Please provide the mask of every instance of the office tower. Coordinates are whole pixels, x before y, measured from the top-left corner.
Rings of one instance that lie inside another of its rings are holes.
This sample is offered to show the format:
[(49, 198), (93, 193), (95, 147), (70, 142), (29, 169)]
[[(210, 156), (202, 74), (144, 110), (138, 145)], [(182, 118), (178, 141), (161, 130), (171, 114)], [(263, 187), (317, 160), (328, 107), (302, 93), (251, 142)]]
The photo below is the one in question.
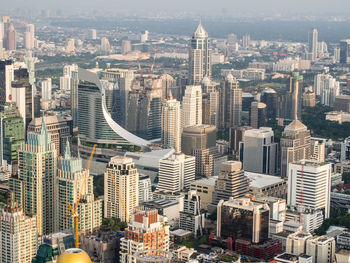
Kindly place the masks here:
[(305, 254), (306, 250), (306, 243), (308, 239), (312, 238), (312, 236), (310, 233), (296, 232), (289, 235), (288, 236), (286, 242), (286, 252), (290, 254), (296, 255)]
[(89, 171), (83, 168), (81, 158), (76, 158), (71, 156), (70, 144), (67, 140), (64, 156), (59, 159), (57, 174), (55, 181), (55, 225), (55, 229), (58, 231), (72, 230), (73, 226), (73, 219), (68, 206), (69, 202), (73, 206), (75, 206), (80, 196), (80, 200), (77, 209), (77, 213), (79, 216), (79, 233), (90, 233), (101, 226), (102, 222), (102, 199), (95, 199), (93, 191), (93, 176), (89, 175)]
[(310, 142), (311, 152), (310, 155), (310, 159), (321, 163), (325, 162), (326, 151), (325, 148), (326, 143), (326, 139), (311, 137)]
[(247, 130), (244, 134), (244, 138), (240, 145), (240, 160), (243, 164), (243, 168), (245, 171), (259, 173), (274, 175), (277, 171), (278, 153), (278, 144), (274, 142), (274, 133), (272, 128), (266, 127), (262, 127), (259, 129), (255, 129)]
[(131, 132), (142, 138), (149, 140), (161, 139), (161, 130), (162, 102), (161, 104), (162, 96), (162, 82), (159, 78), (155, 79), (151, 78), (146, 78), (141, 77), (138, 81), (135, 81), (131, 91), (128, 92), (128, 101), (126, 125), (126, 129)]
[(127, 263), (136, 262), (136, 253), (150, 250), (169, 251), (169, 239), (170, 235), (169, 230), (169, 225), (166, 218), (158, 214), (158, 211), (155, 209), (146, 210), (136, 209), (134, 213), (131, 215), (131, 219), (125, 232), (125, 237), (121, 238), (120, 243), (120, 263)]
[(16, 201), (12, 192), (8, 202), (0, 211), (0, 262), (27, 263), (32, 262), (32, 258), (35, 257), (38, 246), (38, 240), (36, 224), (36, 216), (26, 216), (23, 212), (22, 208)]
[(199, 195), (196, 194), (196, 191), (189, 191), (189, 192), (185, 194), (184, 198), (183, 211), (180, 211), (180, 218), (179, 225), (180, 229), (183, 229), (192, 232), (195, 237), (203, 235), (204, 224), (205, 218), (205, 214), (201, 212), (201, 202), (200, 204), (201, 199)]
[(200, 174), (202, 175), (209, 176), (213, 175), (213, 162), (216, 152), (217, 154), (216, 141), (216, 127), (208, 125), (196, 125), (183, 128), (182, 139), (182, 151), (184, 154), (191, 155), (196, 157), (196, 174)]
[(336, 47), (334, 48), (333, 57), (333, 62), (336, 63), (340, 63), (340, 47)]
[(232, 74), (228, 74), (225, 79), (221, 81), (220, 85), (219, 94), (219, 128), (223, 129), (228, 128), (234, 126), (241, 126), (242, 99), (242, 89), (239, 88), (239, 82), (234, 78), (233, 78)]
[(139, 183), (139, 174), (135, 165), (131, 158), (119, 156), (116, 156), (111, 158), (110, 162), (108, 163), (107, 170), (104, 174), (104, 217), (108, 217), (119, 218), (123, 221), (129, 222), (133, 209), (139, 205), (139, 195), (138, 191)]
[(23, 64), (18, 65), (20, 66), (14, 68), (14, 81), (12, 81), (11, 97), (12, 101), (16, 102), (16, 104), (21, 115), (25, 122), (25, 127), (27, 127), (28, 123), (32, 120), (33, 116), (33, 87), (29, 81), (29, 73)]
[(185, 127), (202, 124), (202, 91), (201, 86), (197, 85), (198, 86), (186, 86), (185, 93), (183, 99), (182, 106), (183, 104), (183, 127)]
[(131, 44), (130, 40), (122, 40), (122, 54), (126, 54), (132, 51)]
[(171, 156), (167, 158), (159, 160), (159, 174), (157, 190), (169, 191), (174, 193), (177, 192), (182, 191), (185, 189), (189, 189), (191, 182), (195, 180), (195, 157), (186, 155), (181, 153), (176, 153)]
[(330, 202), (331, 168), (331, 164), (314, 162), (312, 161), (300, 161), (289, 164), (288, 175), (288, 199), (287, 201), (288, 205), (298, 205), (308, 207), (315, 209), (322, 209), (326, 218), (329, 218), (330, 214)]
[(298, 120), (295, 120), (287, 126), (286, 126), (284, 130), (280, 141), (281, 157), (281, 175), (284, 179), (287, 176), (288, 166), (291, 163), (310, 158), (310, 132), (305, 125)]
[(268, 239), (269, 231), (270, 209), (266, 203), (260, 202), (255, 202), (249, 198), (239, 198), (237, 199), (232, 197), (226, 201), (222, 200), (218, 203), (217, 210), (217, 236), (225, 239), (230, 238), (234, 239), (238, 238), (242, 238), (256, 244), (264, 241)]
[(162, 97), (163, 99), (167, 99), (171, 96), (177, 100), (180, 101), (182, 100), (181, 91), (180, 93), (180, 88), (176, 86), (176, 81), (171, 75), (167, 74), (163, 74), (159, 77), (162, 81)]
[(4, 106), (6, 102), (8, 102), (12, 101), (12, 82), (14, 79), (14, 75), (13, 62), (10, 60), (1, 60), (0, 63), (0, 107)]
[(211, 54), (210, 40), (208, 34), (203, 27), (201, 23), (200, 23), (197, 28), (192, 37), (190, 41), (189, 54), (189, 80), (190, 84), (195, 85), (199, 85), (203, 78), (207, 75), (210, 79), (212, 75)]
[(18, 178), (10, 178), (10, 189), (15, 192), (15, 197), (23, 207), (24, 212), (28, 215), (36, 215), (37, 219), (37, 230), (39, 235), (46, 235), (54, 232), (54, 207), (55, 199), (53, 198), (54, 194), (54, 181), (56, 174), (56, 164), (57, 160), (55, 144), (51, 142), (51, 135), (47, 130), (45, 122), (43, 121), (40, 133), (29, 132), (27, 135), (27, 142), (22, 144), (18, 152), (18, 168), (19, 166)]
[(308, 49), (310, 60), (314, 61), (315, 60), (318, 58), (318, 54), (317, 50), (318, 44), (318, 30), (314, 28), (315, 29), (311, 29), (308, 33)]
[(144, 32), (140, 35), (140, 39), (141, 43), (144, 43), (148, 41), (149, 33), (149, 32), (150, 31), (147, 30), (143, 31)]
[(89, 30), (90, 36), (89, 34), (90, 38), (90, 39), (95, 40), (97, 39), (97, 34), (96, 29), (91, 29)]
[(316, 97), (315, 92), (311, 91), (306, 91), (308, 92), (304, 92), (302, 96), (303, 103), (303, 107), (315, 107), (316, 103)]
[(17, 151), (25, 140), (25, 130), (23, 118), (20, 115), (19, 111), (14, 103), (6, 103), (3, 109), (0, 113), (0, 165), (5, 165), (5, 162), (12, 166), (12, 172), (16, 173), (18, 166)]
[(42, 95), (42, 99), (45, 100), (51, 100), (52, 98), (52, 82), (51, 78), (47, 78), (47, 79), (42, 81), (41, 83)]
[[(65, 65), (63, 69), (63, 75), (64, 76), (60, 77), (60, 89), (64, 91), (68, 90), (68, 91), (70, 90), (72, 94), (72, 87), (75, 85), (73, 77), (74, 73), (78, 72), (78, 65), (74, 64), (71, 65)], [(72, 101), (72, 98), (71, 99)]]
[[(54, 115), (48, 115), (44, 117), (45, 121), (47, 129), (51, 136), (51, 140), (55, 145), (57, 156), (63, 156), (66, 146), (67, 141), (71, 141), (72, 133), (73, 135), (72, 123), (72, 119), (70, 116)], [(27, 130), (29, 132), (39, 132), (41, 128), (42, 119), (43, 117), (39, 117), (33, 119), (29, 124)]]
[(306, 251), (305, 251), (307, 255), (312, 256), (312, 263), (330, 263), (334, 262), (335, 258), (336, 241), (335, 241), (334, 237), (323, 236), (320, 236), (316, 237), (310, 238), (306, 240)]
[(5, 47), (8, 51), (15, 51), (16, 49), (16, 32), (14, 27), (13, 24), (10, 24), (6, 32)]
[(231, 127), (229, 131), (229, 137), (230, 149), (232, 152), (233, 158), (234, 160), (238, 160), (239, 159), (239, 155), (240, 141), (241, 143), (244, 139), (244, 135), (247, 130), (253, 129), (252, 127), (248, 126), (233, 126), (235, 127)]
[(250, 47), (250, 43), (251, 39), (249, 34), (245, 34), (243, 37), (242, 42), (243, 48), (247, 48), (246, 49)]
[(341, 159), (340, 157), (341, 162), (347, 161), (350, 160), (350, 137), (347, 137), (341, 144)]
[(268, 119), (274, 119), (277, 117), (277, 113), (278, 105), (277, 107), (278, 99), (277, 94), (275, 90), (271, 88), (265, 88), (262, 93), (261, 99), (261, 103), (262, 102), (266, 104), (266, 115)]
[(240, 198), (247, 194), (248, 194), (248, 179), (244, 176), (244, 172), (242, 168), (242, 163), (238, 161), (227, 161), (222, 163), (220, 172), (217, 180), (215, 186), (215, 200), (213, 195), (213, 201), (215, 205), (219, 203), (220, 200), (228, 201), (231, 197), (235, 199)]
[(180, 104), (181, 103), (174, 99), (170, 98), (162, 103), (162, 117), (161, 122), (162, 126), (161, 133), (162, 143), (163, 145), (171, 147), (175, 149), (175, 152), (181, 152), (181, 140), (182, 124), (181, 126), (182, 120), (182, 113)]
[(251, 103), (250, 116), (250, 126), (257, 129), (265, 125), (267, 117), (266, 116), (266, 104), (259, 102), (253, 102)]
[(34, 26), (33, 24), (27, 24), (25, 33), (24, 38), (24, 45), (27, 50), (30, 50), (34, 48), (35, 47), (34, 44), (35, 39)]
[(102, 37), (101, 40), (100, 48), (102, 52), (106, 52), (106, 53), (110, 52), (111, 47), (110, 46), (109, 40), (105, 37)]
[(202, 82), (203, 95), (202, 100), (202, 123), (216, 126), (218, 125), (219, 111), (219, 93), (216, 88), (216, 83), (210, 81), (208, 77), (205, 77)]
[(139, 194), (139, 204), (143, 204), (141, 203), (152, 201), (153, 197), (152, 196), (152, 189), (151, 180), (149, 176), (147, 175), (140, 175), (139, 178), (138, 192)]
[(340, 43), (340, 63), (345, 64), (350, 64), (350, 39), (345, 39), (347, 40), (341, 40)]

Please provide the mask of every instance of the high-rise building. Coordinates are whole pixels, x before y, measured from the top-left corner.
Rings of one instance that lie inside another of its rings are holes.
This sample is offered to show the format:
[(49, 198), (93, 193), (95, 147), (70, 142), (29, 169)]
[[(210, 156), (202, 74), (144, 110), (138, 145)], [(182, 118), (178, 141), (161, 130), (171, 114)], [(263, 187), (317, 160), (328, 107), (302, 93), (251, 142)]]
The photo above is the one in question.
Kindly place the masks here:
[(9, 202), (0, 211), (0, 262), (5, 263), (5, 262), (22, 263), (30, 263), (35, 256), (38, 246), (37, 226), (36, 221), (36, 216), (26, 216), (23, 212), (22, 208), (15, 200), (13, 192), (12, 191)]
[(110, 45), (109, 41), (106, 37), (102, 37), (101, 40), (100, 48), (102, 52), (109, 53), (111, 48)]
[(26, 29), (24, 36), (24, 45), (27, 50), (32, 50), (35, 46), (35, 40), (34, 25), (32, 24), (27, 24)]
[(66, 53), (72, 53), (74, 52), (76, 47), (75, 46), (75, 41), (76, 43), (75, 39), (71, 38), (66, 41), (65, 50)]
[(203, 234), (205, 214), (201, 212), (201, 200), (200, 196), (196, 194), (196, 191), (189, 191), (189, 192), (185, 194), (184, 198), (183, 211), (180, 211), (180, 217), (179, 226), (180, 228), (191, 232), (196, 236), (201, 235)]
[(219, 111), (219, 93), (216, 88), (217, 84), (210, 81), (208, 77), (205, 77), (202, 82), (202, 86), (204, 93), (203, 92), (202, 103), (202, 123), (216, 126), (218, 125)]
[(195, 180), (195, 157), (186, 155), (182, 153), (176, 153), (171, 156), (167, 158), (159, 160), (159, 174), (157, 190), (169, 191), (174, 193), (177, 192), (182, 191), (185, 189), (189, 189), (191, 182)]
[(131, 44), (130, 40), (122, 40), (122, 54), (126, 54), (132, 51)]
[(243, 48), (249, 48), (250, 46), (250, 44), (251, 38), (249, 34), (246, 34), (243, 36), (242, 43)]
[(11, 23), (8, 27), (6, 33), (5, 44), (5, 48), (9, 51), (15, 51), (16, 49), (16, 34), (17, 34), (13, 24)]
[[(46, 115), (44, 117), (47, 129), (51, 136), (51, 140), (55, 145), (57, 156), (63, 156), (65, 151), (67, 141), (71, 141), (73, 131), (72, 126), (72, 119), (70, 116), (54, 115)], [(39, 117), (33, 119), (29, 124), (27, 130), (29, 132), (40, 132), (42, 120), (43, 117)]]
[(278, 107), (277, 108), (278, 99), (277, 94), (275, 90), (271, 88), (265, 88), (262, 93), (261, 99), (261, 103), (262, 102), (266, 104), (266, 115), (268, 119), (275, 119), (277, 115), (277, 111)]
[(46, 80), (41, 81), (42, 98), (44, 100), (51, 100), (52, 98), (52, 82), (51, 78), (47, 78)]
[(303, 108), (306, 107), (315, 107), (316, 103), (316, 97), (315, 92), (311, 91), (306, 91), (308, 92), (304, 92), (302, 96), (303, 104), (302, 103)]
[(5, 162), (12, 167), (12, 172), (16, 173), (18, 166), (17, 150), (19, 150), (21, 145), (25, 140), (25, 131), (23, 118), (20, 115), (19, 111), (14, 103), (6, 103), (3, 109), (0, 113), (0, 164), (5, 166)]
[(298, 205), (308, 207), (315, 209), (323, 209), (325, 218), (329, 218), (330, 214), (330, 200), (331, 178), (331, 164), (308, 161), (301, 161), (299, 162), (294, 162), (289, 164), (288, 175), (288, 197), (287, 204), (293, 206)]
[(310, 233), (298, 232), (300, 231), (288, 235), (286, 242), (286, 252), (290, 254), (296, 255), (305, 254), (306, 246), (306, 241), (311, 238), (312, 238), (312, 235)]
[(158, 215), (158, 211), (155, 209), (146, 210), (136, 209), (131, 216), (131, 220), (128, 224), (128, 227), (125, 231), (125, 237), (120, 240), (120, 263), (132, 263), (137, 262), (135, 257), (136, 253), (146, 251), (154, 250), (165, 251), (169, 251), (169, 224), (167, 224), (167, 218), (162, 216)]
[(182, 100), (182, 93), (180, 90), (180, 86), (179, 88), (176, 84), (176, 80), (171, 75), (167, 74), (163, 74), (159, 77), (162, 81), (162, 98), (165, 99), (172, 97), (177, 100), (180, 101)]
[(210, 40), (207, 33), (203, 27), (201, 23), (200, 23), (197, 28), (192, 37), (190, 41), (189, 54), (189, 80), (190, 84), (195, 85), (199, 85), (204, 77), (208, 76), (210, 79), (212, 74), (211, 53)]
[(249, 198), (235, 198), (231, 197), (228, 201), (221, 200), (218, 204), (217, 209), (217, 236), (225, 239), (230, 238), (234, 239), (239, 238), (246, 239), (255, 244), (262, 242), (268, 239), (269, 232), (270, 210), (268, 204), (261, 202), (255, 202)]
[(346, 64), (350, 64), (350, 39), (345, 39), (347, 40), (341, 40), (340, 43), (340, 63)]
[(119, 218), (123, 221), (129, 222), (133, 209), (139, 205), (139, 195), (138, 191), (139, 185), (139, 174), (137, 169), (131, 158), (119, 156), (116, 156), (111, 158), (110, 162), (108, 163), (107, 170), (104, 175), (104, 217), (110, 217)]
[(68, 206), (69, 202), (72, 206), (76, 205), (80, 194), (80, 201), (77, 209), (77, 213), (79, 216), (79, 233), (90, 233), (102, 224), (102, 199), (95, 199), (93, 191), (93, 176), (89, 175), (89, 171), (83, 168), (81, 158), (76, 158), (71, 156), (70, 145), (68, 140), (67, 142), (64, 156), (59, 159), (59, 166), (55, 180), (55, 218), (54, 222), (56, 225), (56, 230), (61, 231), (72, 230), (73, 224), (73, 218), (70, 213)]
[[(63, 75), (64, 76), (60, 77), (60, 89), (64, 91), (69, 90), (71, 90), (71, 94), (72, 92), (72, 88), (75, 83), (72, 81), (74, 81), (73, 76), (75, 72), (78, 72), (78, 65), (74, 64), (70, 65), (65, 65), (63, 69)], [(72, 101), (72, 98), (71, 99)]]
[(228, 201), (231, 197), (235, 199), (240, 198), (249, 193), (248, 186), (248, 180), (245, 176), (242, 167), (242, 163), (238, 161), (227, 161), (222, 163), (220, 172), (217, 180), (215, 186), (215, 200), (213, 195), (213, 200), (214, 204), (218, 204), (220, 200)]
[(305, 125), (298, 120), (295, 120), (287, 126), (286, 126), (284, 130), (280, 141), (281, 159), (281, 177), (286, 178), (288, 171), (288, 165), (291, 163), (296, 162), (301, 160), (310, 159), (311, 150), (310, 147), (310, 132)]
[(193, 86), (186, 86), (185, 92), (182, 103), (183, 107), (183, 127), (185, 127), (202, 124), (202, 89), (200, 85), (195, 85), (197, 86), (191, 85)]
[(341, 159), (340, 157), (341, 162), (348, 161), (350, 160), (350, 137), (347, 137), (341, 144)]
[(162, 144), (168, 146), (175, 148), (175, 152), (181, 152), (181, 142), (182, 124), (181, 126), (182, 120), (182, 113), (181, 109), (180, 102), (175, 99), (169, 98), (169, 100), (164, 101), (162, 105), (162, 117), (161, 121), (162, 127), (161, 132)]
[(310, 159), (315, 161), (321, 163), (325, 162), (326, 150), (325, 146), (326, 144), (326, 139), (311, 137), (310, 142), (311, 151), (310, 155)]
[(330, 263), (334, 262), (335, 258), (336, 241), (335, 241), (334, 237), (322, 236), (317, 236), (319, 237), (314, 237), (306, 240), (306, 251), (305, 251), (307, 255), (312, 256), (312, 263)]
[(22, 144), (18, 152), (18, 166), (19, 170), (18, 175), (18, 179), (14, 177), (10, 179), (10, 189), (14, 191), (16, 198), (23, 207), (24, 212), (28, 215), (36, 215), (37, 219), (37, 230), (39, 235), (45, 235), (55, 232), (54, 219), (54, 207), (55, 199), (53, 198), (54, 194), (54, 181), (56, 174), (56, 169), (57, 158), (55, 145), (51, 140), (51, 135), (47, 130), (45, 122), (43, 120), (40, 133), (29, 132), (27, 136), (27, 142)]
[(238, 160), (239, 159), (239, 155), (240, 143), (241, 142), (244, 140), (244, 135), (246, 131), (252, 129), (252, 127), (248, 126), (235, 126), (230, 128), (229, 137), (230, 149), (232, 152), (233, 158), (234, 160)]
[(314, 28), (315, 29), (311, 29), (308, 33), (308, 49), (310, 60), (314, 61), (315, 60), (318, 58), (318, 48), (317, 50), (318, 44), (318, 30)]
[(350, 96), (348, 95), (340, 95), (335, 98), (334, 106), (334, 110), (337, 111), (342, 111), (348, 113), (350, 113)]
[(274, 175), (277, 171), (278, 153), (278, 144), (274, 142), (274, 133), (272, 128), (266, 127), (262, 127), (259, 129), (255, 129), (247, 130), (244, 134), (244, 138), (240, 145), (240, 160), (243, 164), (243, 168), (245, 171), (259, 173)]
[(257, 129), (265, 125), (267, 117), (266, 116), (266, 104), (265, 104), (261, 102), (253, 102), (251, 103), (250, 116), (250, 126), (256, 129)]
[(202, 175), (209, 176), (213, 175), (214, 170), (213, 160), (214, 162), (214, 157), (217, 152), (216, 143), (216, 126), (204, 125), (198, 125), (186, 127), (183, 129), (182, 138), (182, 152), (188, 155), (196, 156), (196, 174), (200, 174)]
[(141, 203), (152, 201), (153, 198), (152, 193), (152, 185), (150, 177), (147, 175), (140, 175), (139, 178), (138, 192), (139, 194), (139, 204), (143, 204)]
[(90, 29), (89, 33), (90, 31), (90, 39), (95, 40), (97, 39), (97, 34), (96, 29)]

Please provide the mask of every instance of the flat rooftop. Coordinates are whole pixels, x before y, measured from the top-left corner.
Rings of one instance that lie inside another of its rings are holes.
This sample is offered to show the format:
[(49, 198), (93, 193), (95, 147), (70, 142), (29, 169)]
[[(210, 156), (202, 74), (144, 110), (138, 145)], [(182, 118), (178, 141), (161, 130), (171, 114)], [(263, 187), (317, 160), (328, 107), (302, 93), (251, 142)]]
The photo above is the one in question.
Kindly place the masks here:
[(202, 184), (211, 186), (215, 186), (215, 183), (218, 178), (218, 176), (212, 176), (210, 177), (201, 179), (193, 181), (191, 184)]
[(264, 188), (269, 186), (274, 185), (285, 182), (284, 180), (277, 176), (273, 176), (264, 174), (250, 172), (246, 172), (245, 170), (244, 174), (249, 180), (249, 186), (255, 188)]

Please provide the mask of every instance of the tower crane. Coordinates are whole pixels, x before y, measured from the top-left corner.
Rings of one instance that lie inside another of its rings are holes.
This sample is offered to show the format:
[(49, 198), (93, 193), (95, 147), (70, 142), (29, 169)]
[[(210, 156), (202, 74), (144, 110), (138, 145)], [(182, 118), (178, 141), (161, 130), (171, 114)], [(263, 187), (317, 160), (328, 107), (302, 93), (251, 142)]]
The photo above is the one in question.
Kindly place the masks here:
[(77, 211), (78, 210), (78, 206), (80, 201), (84, 186), (88, 176), (89, 172), (90, 165), (92, 160), (95, 149), (97, 145), (95, 144), (94, 144), (88, 163), (84, 178), (83, 183), (81, 184), (79, 193), (78, 198), (73, 208), (69, 201), (68, 204), (71, 214), (71, 216), (74, 220), (74, 227), (75, 243), (75, 247), (78, 248), (79, 248), (79, 215)]

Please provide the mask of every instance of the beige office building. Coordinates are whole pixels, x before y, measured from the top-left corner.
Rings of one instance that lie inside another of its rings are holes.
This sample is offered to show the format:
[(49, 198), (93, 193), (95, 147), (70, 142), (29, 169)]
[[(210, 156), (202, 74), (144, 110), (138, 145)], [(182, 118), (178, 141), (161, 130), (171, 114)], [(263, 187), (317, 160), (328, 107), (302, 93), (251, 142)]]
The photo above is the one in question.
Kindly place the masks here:
[(186, 86), (185, 92), (182, 103), (183, 109), (183, 127), (185, 127), (202, 124), (202, 89), (200, 85), (194, 85), (190, 86)]

